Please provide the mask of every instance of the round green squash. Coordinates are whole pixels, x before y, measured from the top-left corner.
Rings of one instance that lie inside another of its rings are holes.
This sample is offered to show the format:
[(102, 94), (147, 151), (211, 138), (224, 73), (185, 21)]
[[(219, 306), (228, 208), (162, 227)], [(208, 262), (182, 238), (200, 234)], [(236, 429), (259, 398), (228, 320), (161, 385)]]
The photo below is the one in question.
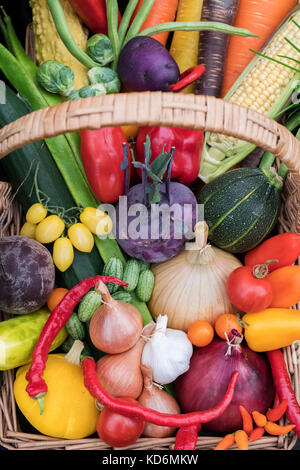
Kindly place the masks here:
[(209, 228), (208, 240), (223, 250), (233, 253), (244, 253), (259, 245), (268, 235), (276, 224), (279, 215), (281, 203), (281, 192), (283, 185), (282, 179), (273, 168), (238, 168), (223, 174), (204, 186), (198, 195), (198, 203), (204, 205), (204, 218)]

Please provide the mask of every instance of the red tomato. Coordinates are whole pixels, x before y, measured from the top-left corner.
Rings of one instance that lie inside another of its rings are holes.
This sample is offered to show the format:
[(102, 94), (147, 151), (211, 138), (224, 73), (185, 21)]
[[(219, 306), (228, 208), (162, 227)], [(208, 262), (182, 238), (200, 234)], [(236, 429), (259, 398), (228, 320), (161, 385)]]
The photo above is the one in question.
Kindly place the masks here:
[(257, 278), (253, 273), (253, 268), (250, 266), (243, 266), (234, 270), (227, 279), (227, 286), (226, 284), (227, 295), (231, 303), (237, 308), (243, 312), (251, 313), (260, 311), (268, 308), (271, 304), (273, 296), (272, 285), (266, 278)]
[[(101, 412), (97, 424), (97, 432), (99, 437), (108, 445), (112, 447), (125, 447), (134, 444), (143, 432), (145, 423), (141, 417), (134, 416), (130, 417), (122, 415), (113, 411), (109, 408), (105, 406)], [(134, 398), (120, 398), (120, 399), (133, 404), (140, 405)]]
[(108, 127), (97, 130), (85, 130), (81, 132), (81, 155), (83, 164), (87, 179), (92, 190), (97, 199), (103, 203), (114, 203), (118, 201), (119, 197), (124, 194), (125, 186), (125, 173), (121, 168), (121, 164), (123, 160), (123, 143), (127, 143), (127, 147), (129, 162), (129, 178), (130, 180), (131, 162), (129, 147), (126, 136), (120, 127)]

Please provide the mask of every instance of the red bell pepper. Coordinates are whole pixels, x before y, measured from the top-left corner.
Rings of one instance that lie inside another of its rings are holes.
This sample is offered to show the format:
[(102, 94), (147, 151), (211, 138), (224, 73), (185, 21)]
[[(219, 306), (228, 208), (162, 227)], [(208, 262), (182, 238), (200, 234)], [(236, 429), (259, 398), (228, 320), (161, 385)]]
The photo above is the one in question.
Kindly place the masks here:
[[(151, 149), (152, 153), (151, 162), (159, 155), (165, 145), (165, 151), (169, 152), (173, 146), (176, 149), (172, 167), (171, 178), (176, 180), (181, 183), (187, 185), (195, 181), (199, 173), (200, 165), (200, 159), (203, 143), (203, 132), (199, 130), (177, 128), (159, 127), (152, 127), (144, 126), (139, 129), (136, 142), (136, 153), (135, 157), (137, 161), (144, 162), (144, 143), (148, 134), (151, 141)], [(138, 170), (139, 177), (141, 177), (141, 171)]]
[[(108, 34), (108, 28), (106, 8), (106, 0), (69, 0), (69, 2), (77, 14), (81, 19), (86, 26), (94, 33), (99, 33)], [(121, 15), (119, 11), (119, 23), (121, 19)]]
[[(107, 127), (97, 130), (85, 130), (81, 132), (81, 157), (88, 182), (96, 198), (103, 203), (114, 203), (118, 201), (119, 197), (125, 193), (125, 173), (121, 168), (121, 164), (123, 160), (123, 142), (127, 147), (129, 161), (130, 163), (130, 153), (128, 143), (125, 135), (120, 127)], [(129, 165), (129, 181), (130, 179), (130, 169), (131, 165)]]

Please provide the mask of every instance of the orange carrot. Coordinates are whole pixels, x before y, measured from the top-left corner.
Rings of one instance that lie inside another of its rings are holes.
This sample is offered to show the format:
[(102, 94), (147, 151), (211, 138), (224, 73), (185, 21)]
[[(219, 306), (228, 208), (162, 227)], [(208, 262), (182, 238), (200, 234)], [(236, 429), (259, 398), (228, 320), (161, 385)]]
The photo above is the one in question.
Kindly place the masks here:
[(240, 0), (239, 9), (233, 26), (248, 29), (259, 37), (255, 38), (247, 38), (235, 36), (230, 36), (226, 60), (223, 84), (221, 96), (224, 97), (231, 88), (237, 79), (249, 63), (255, 54), (248, 49), (260, 50), (266, 41), (290, 12), (297, 6), (299, 0)]
[(281, 402), (277, 407), (269, 410), (268, 411), (266, 414), (268, 421), (277, 421), (283, 416), (287, 409), (288, 403), (288, 399), (285, 399), (281, 401)]
[(249, 441), (248, 434), (243, 430), (239, 430), (234, 433), (235, 441), (236, 445), (237, 444), (239, 450), (248, 450), (248, 439)]
[(293, 428), (294, 430), (295, 425), (291, 424), (292, 425), (281, 426), (273, 422), (268, 421), (264, 427), (265, 431), (272, 435), (278, 436), (281, 435), (289, 433)]
[(232, 446), (234, 444), (235, 440), (234, 434), (226, 434), (222, 440), (221, 438), (221, 440), (214, 449), (215, 450), (226, 450)]
[[(170, 22), (174, 21), (178, 5), (178, 0), (155, 0), (153, 5), (147, 17), (142, 26), (141, 31), (147, 28), (163, 23)], [(153, 36), (151, 36), (165, 46), (170, 32), (164, 32)], [(131, 21), (133, 20), (143, 4), (145, 0), (139, 0), (136, 8), (133, 14)]]
[(249, 437), (249, 442), (253, 442), (257, 440), (263, 436), (265, 432), (265, 431), (264, 427), (256, 427), (251, 433)]
[(266, 416), (261, 413), (257, 411), (253, 411), (252, 414), (253, 419), (255, 423), (258, 427), (264, 427), (267, 422), (267, 420)]
[(243, 430), (250, 436), (253, 430), (253, 421), (250, 413), (241, 405), (240, 406), (240, 412), (242, 417), (243, 423)]

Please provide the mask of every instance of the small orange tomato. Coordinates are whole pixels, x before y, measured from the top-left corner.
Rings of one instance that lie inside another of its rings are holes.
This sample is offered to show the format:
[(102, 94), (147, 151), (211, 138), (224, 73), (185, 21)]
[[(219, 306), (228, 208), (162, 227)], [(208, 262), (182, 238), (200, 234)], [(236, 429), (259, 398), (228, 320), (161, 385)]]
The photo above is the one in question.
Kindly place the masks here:
[(189, 339), (194, 346), (201, 347), (207, 346), (213, 340), (214, 334), (214, 330), (212, 326), (208, 321), (203, 320), (199, 320), (194, 322), (189, 326), (187, 334)]
[(55, 287), (51, 293), (49, 299), (48, 297), (47, 305), (50, 311), (54, 310), (54, 309), (60, 302), (63, 298), (68, 292), (68, 289), (59, 287)]
[(228, 314), (221, 314), (221, 315), (217, 317), (214, 327), (215, 331), (220, 338), (226, 340), (226, 334), (229, 335), (229, 333), (232, 329), (236, 329), (241, 335), (243, 331), (243, 329), (239, 323), (238, 320), (237, 316), (234, 314), (230, 314), (226, 313)]

